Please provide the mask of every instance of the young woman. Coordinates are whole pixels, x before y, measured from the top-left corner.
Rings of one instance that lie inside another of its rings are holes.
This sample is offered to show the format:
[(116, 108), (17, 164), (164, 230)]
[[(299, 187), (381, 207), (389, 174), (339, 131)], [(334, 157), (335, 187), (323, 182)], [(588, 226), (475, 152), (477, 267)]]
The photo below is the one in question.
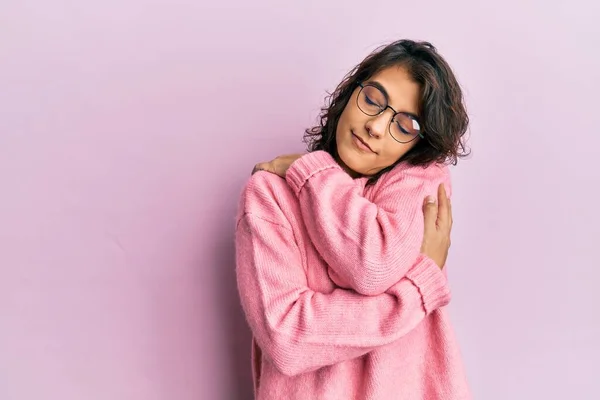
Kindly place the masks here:
[(236, 230), (236, 255), (238, 286), (242, 305), (253, 334), (253, 368), (257, 400), (396, 400), (470, 399), (470, 395), (458, 348), (445, 307), (451, 298), (444, 268), (449, 245), (452, 220), (449, 197), (451, 189), (447, 163), (455, 163), (464, 153), (463, 139), (468, 123), (461, 90), (448, 64), (430, 43), (400, 40), (375, 51), (349, 73), (333, 93), (321, 116), (320, 125), (305, 132), (310, 151), (306, 154), (282, 156), (270, 162), (258, 164), (241, 197)]

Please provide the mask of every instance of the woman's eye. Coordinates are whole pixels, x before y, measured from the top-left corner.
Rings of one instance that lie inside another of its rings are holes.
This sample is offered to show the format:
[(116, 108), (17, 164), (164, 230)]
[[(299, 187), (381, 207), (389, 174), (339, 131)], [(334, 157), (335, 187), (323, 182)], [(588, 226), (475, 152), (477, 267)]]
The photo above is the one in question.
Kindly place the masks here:
[(379, 106), (376, 102), (372, 101), (368, 96), (365, 96), (366, 100), (369, 105), (372, 105)]
[(410, 134), (408, 130), (403, 127), (399, 122), (396, 122), (396, 124), (401, 132), (405, 134)]

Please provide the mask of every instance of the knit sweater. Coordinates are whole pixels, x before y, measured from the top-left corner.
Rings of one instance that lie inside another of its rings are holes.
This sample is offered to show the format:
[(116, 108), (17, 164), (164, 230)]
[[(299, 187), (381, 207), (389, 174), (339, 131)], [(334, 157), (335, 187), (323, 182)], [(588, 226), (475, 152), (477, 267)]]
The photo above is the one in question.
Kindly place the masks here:
[(290, 166), (285, 179), (267, 172), (257, 172), (250, 178), (241, 195), (236, 230), (236, 274), (241, 303), (253, 335), (252, 355), (255, 396), (257, 400), (453, 400), (471, 399), (457, 343), (445, 307), (450, 302), (450, 292), (446, 275), (433, 260), (420, 252), (424, 228), (422, 205), (426, 195), (436, 195), (438, 185), (443, 182), (451, 194), (448, 167), (435, 164), (426, 168), (400, 164), (369, 186), (366, 178), (352, 179), (327, 152), (317, 151), (302, 156)]

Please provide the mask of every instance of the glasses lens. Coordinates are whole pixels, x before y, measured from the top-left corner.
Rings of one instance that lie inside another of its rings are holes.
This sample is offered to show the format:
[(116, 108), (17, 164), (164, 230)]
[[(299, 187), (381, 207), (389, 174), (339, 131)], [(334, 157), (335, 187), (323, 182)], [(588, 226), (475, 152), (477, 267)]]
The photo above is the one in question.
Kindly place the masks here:
[(365, 85), (361, 90), (357, 99), (358, 105), (361, 111), (368, 115), (373, 116), (377, 115), (383, 111), (387, 106), (386, 99), (382, 92), (378, 88), (369, 85)]
[(390, 133), (394, 139), (401, 143), (405, 143), (409, 142), (413, 140), (419, 135), (421, 131), (419, 123), (412, 116), (398, 112), (390, 122)]

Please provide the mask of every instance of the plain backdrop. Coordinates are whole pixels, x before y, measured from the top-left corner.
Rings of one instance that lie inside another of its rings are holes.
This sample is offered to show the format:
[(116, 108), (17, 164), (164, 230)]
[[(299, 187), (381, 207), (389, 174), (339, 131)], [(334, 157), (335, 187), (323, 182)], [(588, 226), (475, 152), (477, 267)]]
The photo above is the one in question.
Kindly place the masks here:
[(454, 296), (450, 308), (476, 400), (599, 399), (600, 381), (596, 378), (600, 347), (599, 174), (600, 7), (598, 1), (376, 1), (314, 1), (2, 0), (0, 4), (0, 400), (250, 400), (249, 333), (238, 303), (234, 274), (233, 234), (238, 195), (254, 164), (282, 154), (304, 150), (302, 131), (313, 124), (326, 96), (352, 67), (377, 46), (399, 38), (430, 40), (450, 62), (463, 86), (472, 122), (469, 143), (473, 155), (453, 169), (455, 224), (449, 270)]

